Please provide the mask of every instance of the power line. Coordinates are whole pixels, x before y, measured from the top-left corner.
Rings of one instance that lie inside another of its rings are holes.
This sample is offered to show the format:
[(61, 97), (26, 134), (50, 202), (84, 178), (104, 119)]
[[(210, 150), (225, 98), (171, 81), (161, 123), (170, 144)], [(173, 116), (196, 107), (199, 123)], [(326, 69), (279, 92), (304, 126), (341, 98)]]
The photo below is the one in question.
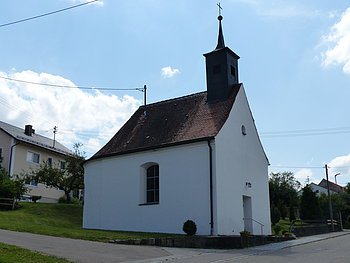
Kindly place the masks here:
[(278, 137), (290, 137), (307, 136), (324, 135), (333, 134), (337, 134), (350, 133), (350, 127), (339, 127), (335, 128), (330, 128), (316, 129), (300, 130), (284, 131), (268, 132), (264, 132), (260, 133), (261, 137), (271, 138)]
[[(271, 168), (277, 168), (294, 169), (323, 169), (326, 167), (324, 166), (284, 166), (274, 165), (270, 165)], [(336, 169), (343, 168), (350, 168), (350, 166), (328, 166), (328, 168), (332, 168), (333, 169), (338, 168)]]
[(270, 165), (270, 167), (275, 168), (279, 168), (294, 169), (324, 169), (324, 166), (320, 167), (316, 166), (279, 166)]
[(73, 89), (92, 90), (96, 90), (115, 91), (133, 91), (131, 90), (143, 91), (144, 88), (139, 87), (131, 88), (121, 88), (101, 87), (97, 87), (77, 86), (72, 86), (64, 85), (52, 84), (35, 82), (17, 79), (1, 76), (0, 77), (0, 78), (11, 81), (29, 84), (36, 85), (52, 87), (65, 88)]
[(297, 130), (285, 131), (280, 131), (266, 132), (262, 132), (260, 133), (266, 135), (275, 134), (279, 134), (294, 133), (311, 132), (326, 131), (341, 130), (346, 129), (346, 130), (350, 129), (350, 127), (338, 127), (334, 128), (330, 128), (314, 129), (312, 129)]
[(37, 19), (42, 17), (47, 16), (61, 12), (65, 11), (82, 6), (90, 4), (94, 2), (100, 1), (98, 0), (93, 0), (80, 4), (76, 5), (65, 8), (50, 12), (35, 16), (19, 20), (11, 22), (10, 22), (3, 24), (0, 25), (0, 28), (3, 27), (12, 25), (24, 22), (31, 20)]

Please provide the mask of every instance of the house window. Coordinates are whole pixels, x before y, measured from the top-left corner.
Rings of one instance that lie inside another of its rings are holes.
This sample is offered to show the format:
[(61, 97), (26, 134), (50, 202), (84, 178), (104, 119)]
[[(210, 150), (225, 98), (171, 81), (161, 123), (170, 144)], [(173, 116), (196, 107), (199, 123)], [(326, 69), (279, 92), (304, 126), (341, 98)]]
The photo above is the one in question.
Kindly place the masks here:
[(51, 157), (50, 156), (47, 160), (47, 165), (50, 167), (52, 167), (52, 162), (53, 162)]
[(36, 186), (34, 187), (38, 186), (38, 182), (33, 180), (31, 181), (30, 181), (29, 185), (32, 186)]
[(27, 184), (27, 185), (36, 187), (38, 186), (38, 182), (32, 178), (28, 175), (26, 173), (25, 177), (26, 176), (25, 180), (25, 184)]
[(60, 168), (61, 170), (65, 170), (66, 168), (66, 162), (64, 161), (60, 161)]
[(159, 165), (153, 165), (148, 168), (147, 167), (146, 180), (146, 202), (147, 204), (154, 203), (159, 203)]
[(27, 161), (30, 162), (34, 163), (39, 164), (40, 160), (40, 154), (39, 154), (32, 152), (28, 151), (27, 154)]

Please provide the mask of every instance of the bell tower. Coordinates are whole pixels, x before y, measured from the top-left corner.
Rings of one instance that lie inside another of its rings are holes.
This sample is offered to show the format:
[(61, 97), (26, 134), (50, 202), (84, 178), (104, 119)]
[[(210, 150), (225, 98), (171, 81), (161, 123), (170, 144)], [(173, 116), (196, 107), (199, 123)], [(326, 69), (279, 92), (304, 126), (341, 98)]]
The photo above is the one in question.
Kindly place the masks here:
[(238, 74), (238, 60), (240, 57), (229, 48), (225, 46), (223, 33), (222, 26), (222, 22), (223, 18), (221, 14), (221, 7), (218, 3), (219, 9), (219, 14), (218, 18), (219, 24), (219, 28), (218, 41), (215, 50), (205, 54), (204, 55), (206, 63), (206, 72), (207, 90), (208, 102), (222, 101), (227, 99), (232, 91), (233, 85), (239, 83)]

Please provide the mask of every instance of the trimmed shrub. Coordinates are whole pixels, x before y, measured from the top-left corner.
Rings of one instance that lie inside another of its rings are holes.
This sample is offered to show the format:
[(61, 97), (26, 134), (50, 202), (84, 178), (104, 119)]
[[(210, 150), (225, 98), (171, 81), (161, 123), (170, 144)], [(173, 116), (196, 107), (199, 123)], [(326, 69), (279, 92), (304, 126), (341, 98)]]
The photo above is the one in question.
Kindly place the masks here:
[(196, 234), (197, 230), (197, 228), (195, 222), (191, 220), (187, 220), (183, 225), (183, 230), (187, 235), (192, 236)]
[(249, 231), (245, 230), (243, 231), (241, 231), (240, 234), (241, 237), (247, 237), (251, 235), (251, 233)]

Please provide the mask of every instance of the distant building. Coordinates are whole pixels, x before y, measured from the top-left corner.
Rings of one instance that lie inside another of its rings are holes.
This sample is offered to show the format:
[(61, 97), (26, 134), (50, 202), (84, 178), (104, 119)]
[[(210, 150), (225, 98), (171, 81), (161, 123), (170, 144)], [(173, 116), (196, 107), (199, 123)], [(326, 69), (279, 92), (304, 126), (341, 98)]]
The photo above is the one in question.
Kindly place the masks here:
[(201, 235), (239, 235), (240, 231), (245, 230), (257, 235), (267, 235), (271, 233), (268, 181), (268, 161), (259, 138), (243, 85), (238, 80), (238, 62), (239, 56), (224, 44), (221, 23), (223, 17), (219, 16), (219, 34), (217, 48), (205, 55), (206, 61), (207, 91), (142, 106), (132, 116), (107, 144), (85, 163), (84, 228), (154, 232), (182, 233), (183, 222), (191, 218), (197, 225), (197, 233)]
[[(327, 180), (323, 179), (322, 180), (319, 184), (311, 183), (309, 185), (313, 192), (314, 192), (319, 196), (322, 194), (328, 194), (327, 185)], [(344, 192), (344, 187), (341, 186), (330, 181), (329, 180), (330, 192), (331, 194), (335, 194), (339, 193)], [(300, 190), (299, 193), (300, 196), (302, 194), (302, 190)]]
[[(0, 155), (3, 159), (1, 164), (9, 174), (10, 176), (29, 173), (33, 170), (38, 169), (43, 162), (47, 162), (50, 165), (56, 165), (64, 169), (65, 167), (65, 157), (72, 152), (60, 143), (49, 138), (36, 134), (35, 131), (31, 125), (26, 125), (25, 130), (1, 121), (0, 122)], [(57, 202), (60, 197), (64, 196), (64, 191), (49, 187), (43, 184), (31, 181), (28, 181), (26, 185), (28, 190), (27, 195), (29, 196), (39, 196), (43, 197), (38, 202)]]
[[(337, 184), (330, 181), (329, 180), (329, 185), (330, 191), (332, 191), (336, 193), (339, 193), (344, 192), (344, 187), (341, 186)], [(326, 189), (327, 189), (327, 180), (323, 179), (322, 180), (318, 185)]]

